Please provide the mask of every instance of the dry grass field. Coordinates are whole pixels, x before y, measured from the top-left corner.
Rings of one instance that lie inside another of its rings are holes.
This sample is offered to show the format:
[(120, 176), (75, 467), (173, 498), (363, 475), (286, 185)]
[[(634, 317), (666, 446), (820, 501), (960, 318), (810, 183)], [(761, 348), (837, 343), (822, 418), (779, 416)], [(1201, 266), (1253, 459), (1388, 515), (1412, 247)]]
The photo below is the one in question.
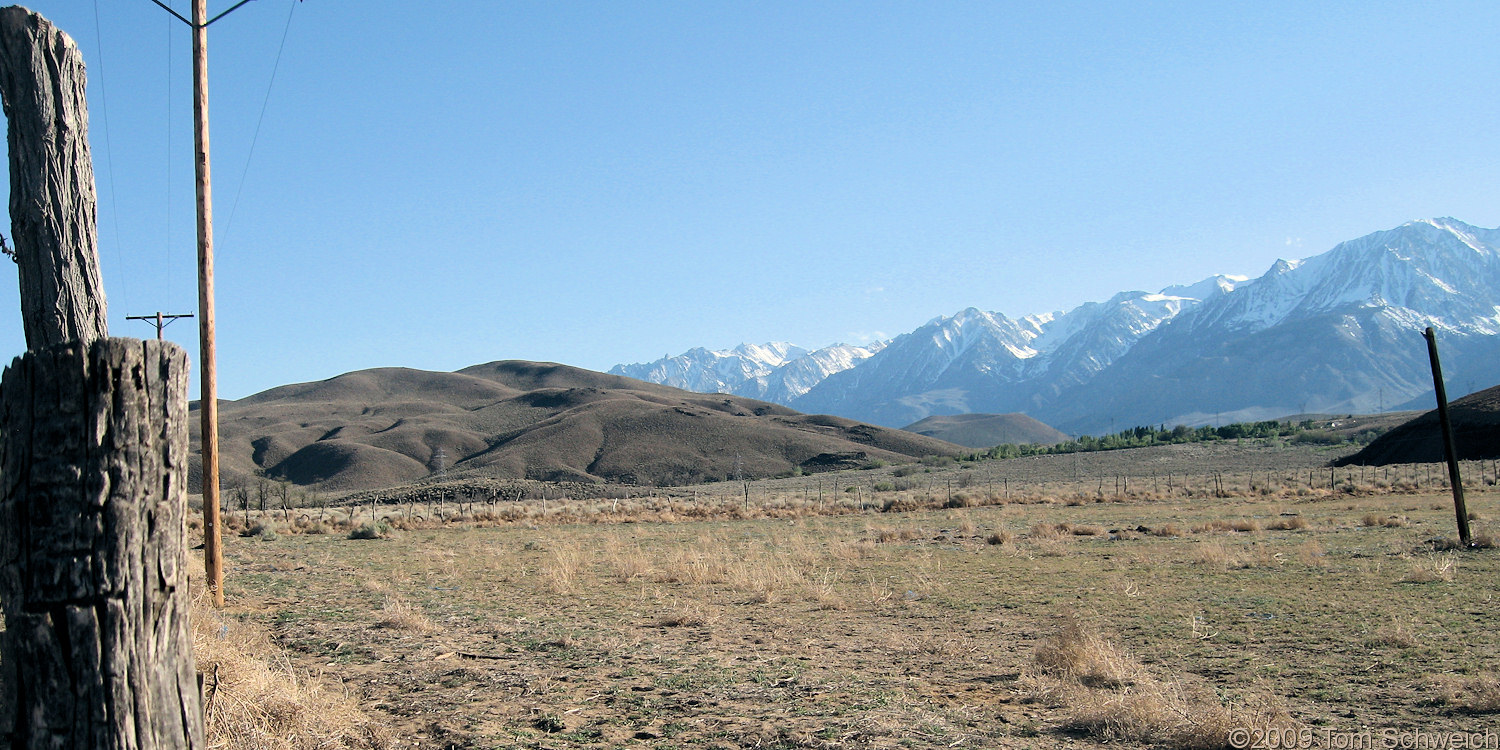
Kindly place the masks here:
[[(304, 734), (300, 747), (1035, 747), (1116, 745), (1208, 748), (1234, 745), (1237, 729), (1286, 731), (1333, 748), (1359, 733), (1483, 731), (1500, 725), (1500, 635), (1493, 626), (1500, 562), (1496, 549), (1452, 551), (1433, 541), (1454, 536), (1451, 499), (1442, 489), (1387, 476), (1339, 474), (1328, 489), (1326, 468), (1249, 469), (1239, 478), (1200, 473), (1170, 489), (1138, 477), (1119, 495), (1112, 480), (1081, 475), (1071, 491), (993, 490), (991, 476), (959, 480), (970, 465), (877, 479), (927, 479), (904, 490), (835, 492), (824, 483), (821, 515), (804, 477), (753, 486), (747, 513), (738, 486), (718, 486), (719, 496), (554, 502), (545, 517), (531, 501), (516, 503), (502, 520), (483, 513), (417, 524), (392, 513), (391, 529), (351, 535), (345, 519), (312, 525), (310, 532), (228, 538), (227, 610), (199, 613), (200, 661), (205, 648), (250, 638), (242, 652), (271, 653), (273, 676), (312, 694), (309, 702), (261, 712), (234, 747), (289, 747), (270, 735)], [(1487, 540), (1499, 512), (1493, 478), (1476, 469), (1468, 500), (1477, 533)], [(256, 705), (251, 690), (225, 676), (214, 692), (219, 706)]]

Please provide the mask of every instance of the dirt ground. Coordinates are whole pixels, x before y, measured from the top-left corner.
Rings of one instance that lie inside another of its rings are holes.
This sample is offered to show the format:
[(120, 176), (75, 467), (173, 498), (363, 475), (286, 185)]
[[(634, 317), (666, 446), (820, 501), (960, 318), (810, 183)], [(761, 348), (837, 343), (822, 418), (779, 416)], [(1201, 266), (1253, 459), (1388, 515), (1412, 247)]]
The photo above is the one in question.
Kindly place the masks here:
[[(982, 496), (999, 504), (923, 511), (666, 523), (461, 523), (364, 540), (333, 533), (227, 539), (227, 618), (264, 626), (307, 678), (339, 683), (403, 747), (1035, 747), (1115, 745), (1225, 746), (1216, 720), (1295, 728), (1313, 745), (1334, 747), (1358, 733), (1482, 731), (1500, 726), (1500, 636), (1492, 625), (1500, 570), (1497, 550), (1443, 551), (1433, 540), (1454, 536), (1451, 497), (1368, 476), (1328, 491), (1317, 468), (1284, 465), (1284, 485), (1241, 486), (1235, 497), (1157, 495), (1139, 483), (1129, 495)], [(1096, 649), (1125, 676), (1094, 678), (1041, 657), (1070, 627), (1098, 635)], [(1483, 479), (1468, 494), (1477, 534), (1488, 535), (1500, 495)], [(909, 490), (947, 489), (955, 473)], [(976, 495), (983, 478), (965, 484)]]

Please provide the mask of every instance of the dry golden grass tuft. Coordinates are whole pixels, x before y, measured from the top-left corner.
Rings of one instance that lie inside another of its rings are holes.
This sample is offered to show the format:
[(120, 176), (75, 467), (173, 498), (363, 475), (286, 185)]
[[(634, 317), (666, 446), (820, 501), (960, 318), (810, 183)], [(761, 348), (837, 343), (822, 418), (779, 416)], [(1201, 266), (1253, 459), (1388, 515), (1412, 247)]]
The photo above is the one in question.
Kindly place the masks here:
[(1434, 553), (1422, 558), (1413, 558), (1411, 570), (1402, 578), (1402, 582), (1422, 584), (1440, 582), (1453, 582), (1458, 565), (1458, 556), (1453, 553), (1438, 554)]
[(1300, 515), (1294, 516), (1284, 516), (1277, 520), (1267, 524), (1265, 528), (1269, 530), (1302, 530), (1308, 528), (1308, 522)]
[(1202, 542), (1195, 548), (1194, 560), (1199, 563), (1218, 567), (1231, 568), (1237, 566), (1238, 560), (1222, 542), (1216, 541)]
[(1476, 675), (1441, 675), (1433, 679), (1434, 687), (1439, 702), (1463, 712), (1478, 714), (1487, 714), (1500, 713), (1500, 676), (1492, 672), (1487, 672)]
[(379, 749), (391, 746), (387, 730), (361, 711), (348, 695), (327, 689), (315, 676), (295, 670), (286, 659), (275, 657), (281, 650), (270, 642), (267, 632), (219, 613), (200, 597), (193, 600), (190, 617), (194, 633), (194, 650), (198, 668), (205, 676), (205, 714), (208, 747), (232, 747), (241, 750), (302, 750)]
[(1279, 566), (1282, 561), (1281, 555), (1269, 547), (1254, 545), (1242, 548), (1232, 549), (1221, 541), (1211, 540), (1202, 542), (1196, 548), (1194, 558), (1196, 562), (1232, 570), (1251, 568), (1267, 568)]
[(1361, 524), (1366, 527), (1376, 527), (1397, 528), (1409, 526), (1409, 522), (1406, 517), (1393, 515), (1383, 516), (1373, 513), (1366, 513), (1361, 520)]
[(1053, 524), (1044, 522), (1035, 524), (1030, 528), (1027, 535), (1031, 540), (1036, 541), (1061, 540), (1069, 536), (1068, 528), (1066, 524)]
[(1367, 647), (1391, 647), (1404, 649), (1417, 648), (1420, 644), (1414, 623), (1401, 620), (1393, 620), (1392, 622), (1377, 629), (1364, 642)]
[(657, 627), (700, 627), (709, 625), (715, 620), (704, 606), (696, 602), (679, 603), (674, 604), (670, 609), (659, 616), (656, 621)]
[(1215, 750), (1236, 746), (1234, 740), (1238, 732), (1251, 731), (1253, 736), (1275, 732), (1285, 736), (1305, 729), (1273, 700), (1260, 695), (1242, 704), (1224, 703), (1209, 691), (1190, 691), (1180, 682), (1148, 680), (1129, 691), (1115, 693), (1095, 690), (1078, 699), (1073, 710), (1073, 727), (1107, 740), (1136, 741), (1156, 746), (1189, 750)]
[(558, 594), (569, 594), (574, 592), (584, 565), (584, 553), (578, 546), (570, 544), (553, 544), (551, 548), (552, 555), (545, 572), (545, 581), (549, 590)]
[(1233, 520), (1216, 519), (1203, 523), (1197, 524), (1192, 529), (1194, 533), (1231, 532), (1252, 532), (1260, 530), (1259, 523), (1251, 519), (1239, 519)]
[(727, 555), (711, 556), (688, 549), (679, 549), (671, 552), (655, 567), (652, 579), (659, 583), (715, 584), (728, 582), (730, 574), (730, 561)]
[(1181, 537), (1187, 533), (1181, 527), (1173, 523), (1168, 523), (1151, 530), (1151, 535), (1159, 537)]
[(751, 593), (751, 603), (769, 603), (798, 589), (804, 584), (805, 578), (792, 560), (786, 557), (764, 554), (748, 556), (728, 566), (728, 582), (737, 589)]
[(1015, 540), (1015, 535), (1007, 529), (1001, 528), (990, 534), (986, 539), (986, 544), (998, 546), (1011, 543)]
[(837, 582), (831, 575), (820, 582), (810, 587), (806, 596), (807, 600), (815, 604), (822, 610), (837, 611), (846, 610), (849, 606), (848, 602), (836, 587)]
[(1114, 645), (1090, 624), (1073, 615), (1038, 645), (1033, 662), (1041, 673), (1030, 678), (1033, 695), (1064, 707), (1068, 714), (1066, 728), (1109, 742), (1124, 741), (1191, 750), (1205, 750), (1230, 747), (1235, 730), (1296, 726), (1284, 712), (1263, 699), (1250, 708), (1224, 704), (1213, 695), (1192, 693), (1180, 682), (1158, 680), (1143, 666)]
[(388, 596), (383, 605), (380, 618), (375, 623), (376, 627), (384, 628), (414, 633), (431, 633), (437, 628), (421, 609), (396, 596)]
[(628, 550), (617, 549), (611, 550), (609, 561), (614, 577), (621, 582), (626, 582), (640, 578), (647, 578), (653, 575), (655, 571), (648, 557), (638, 546)]
[(1297, 557), (1299, 562), (1310, 567), (1322, 567), (1325, 562), (1326, 552), (1322, 544), (1315, 539), (1309, 539), (1297, 548)]
[(1140, 670), (1138, 665), (1101, 635), (1094, 625), (1076, 616), (1068, 616), (1057, 632), (1038, 643), (1034, 656), (1034, 662), (1045, 674), (1095, 687), (1119, 687), (1131, 684)]

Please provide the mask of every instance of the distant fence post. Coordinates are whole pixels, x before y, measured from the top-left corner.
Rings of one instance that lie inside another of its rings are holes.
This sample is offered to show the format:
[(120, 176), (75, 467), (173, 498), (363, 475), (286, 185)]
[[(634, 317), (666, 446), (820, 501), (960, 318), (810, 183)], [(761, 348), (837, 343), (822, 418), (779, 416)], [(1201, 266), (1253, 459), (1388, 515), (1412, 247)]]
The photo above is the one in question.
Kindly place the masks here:
[(1457, 524), (1461, 544), (1466, 547), (1470, 546), (1471, 538), (1461, 477), (1456, 448), (1451, 424), (1434, 329), (1428, 326), (1424, 332), (1430, 359), (1441, 431), (1444, 443), (1444, 449), (1454, 501)]
[(12, 748), (203, 748), (203, 722), (187, 616), (185, 549), (188, 361), (183, 349), (169, 343), (107, 337), (95, 239), (93, 174), (88, 151), (83, 65), (74, 42), (40, 16), (12, 6), (0, 10), (0, 86), (8, 127), (12, 225), (28, 351), (5, 370), (0, 388), (0, 605), (7, 625), (0, 635), (0, 745)]

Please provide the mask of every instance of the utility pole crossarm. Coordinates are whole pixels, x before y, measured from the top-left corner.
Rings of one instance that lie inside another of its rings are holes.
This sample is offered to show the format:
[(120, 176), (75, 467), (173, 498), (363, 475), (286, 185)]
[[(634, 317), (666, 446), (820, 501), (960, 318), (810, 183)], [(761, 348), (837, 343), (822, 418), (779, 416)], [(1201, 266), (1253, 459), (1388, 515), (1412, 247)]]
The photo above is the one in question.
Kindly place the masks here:
[(157, 333), (157, 340), (163, 340), (163, 329), (172, 322), (178, 319), (187, 318), (193, 318), (194, 314), (166, 314), (158, 312), (153, 315), (147, 316), (127, 316), (125, 320), (141, 320), (150, 322), (156, 327)]
[(171, 7), (160, 0), (150, 0), (155, 4), (179, 20), (186, 24), (191, 28), (205, 28), (253, 0), (242, 0), (233, 6), (202, 23), (197, 23), (181, 15)]

